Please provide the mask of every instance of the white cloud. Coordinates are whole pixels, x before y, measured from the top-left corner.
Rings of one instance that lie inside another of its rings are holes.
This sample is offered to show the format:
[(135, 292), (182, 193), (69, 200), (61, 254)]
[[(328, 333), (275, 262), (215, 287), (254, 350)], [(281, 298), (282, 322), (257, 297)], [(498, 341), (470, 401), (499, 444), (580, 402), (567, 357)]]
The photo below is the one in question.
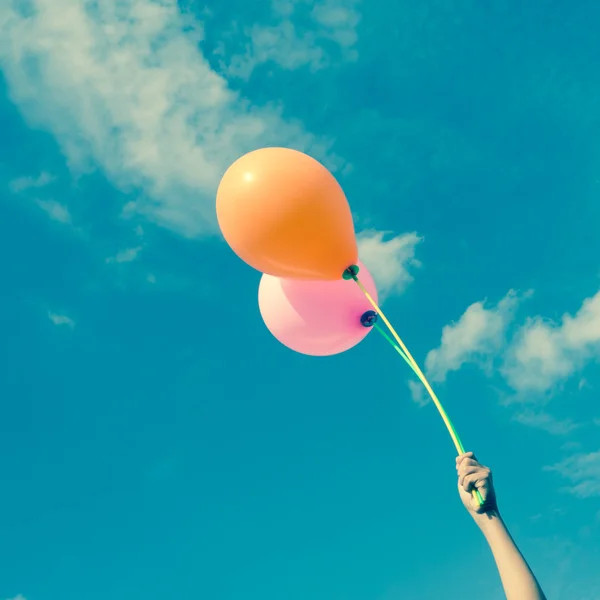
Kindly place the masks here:
[(600, 451), (595, 452), (575, 454), (552, 466), (546, 468), (545, 470), (557, 472), (572, 483), (567, 487), (563, 488), (564, 491), (582, 498), (595, 497), (600, 497)]
[(418, 405), (422, 407), (430, 403), (430, 399), (428, 394), (425, 388), (422, 383), (418, 380), (408, 380), (408, 385), (412, 400)]
[(300, 149), (327, 161), (328, 146), (305, 132), (299, 123), (284, 121), (278, 107), (253, 108), (227, 86), (225, 79), (211, 69), (198, 47), (199, 24), (191, 35), (176, 0), (31, 0), (26, 5), (12, 0), (0, 2), (0, 64), (6, 79), (11, 99), (17, 104), (30, 125), (53, 133), (73, 170), (82, 173), (99, 167), (116, 187), (136, 195), (135, 208), (157, 222), (188, 236), (215, 231), (214, 197), (219, 178), (231, 162), (246, 151), (268, 145), (283, 145)]
[(56, 180), (54, 176), (47, 172), (43, 172), (36, 177), (20, 177), (10, 182), (9, 187), (10, 191), (14, 193), (18, 193), (32, 189), (38, 189), (48, 185)]
[(543, 393), (549, 391), (584, 367), (589, 360), (600, 355), (600, 291), (594, 296), (585, 300), (575, 316), (565, 314), (559, 324), (544, 320), (540, 317), (530, 318), (517, 334), (508, 350), (502, 371), (509, 385), (519, 393)]
[(360, 233), (358, 236), (359, 254), (361, 259), (366, 265), (376, 281), (379, 293), (382, 298), (391, 293), (402, 293), (414, 279), (408, 269), (420, 267), (420, 262), (414, 258), (416, 246), (423, 240), (415, 232), (402, 234), (391, 238), (389, 232), (384, 232), (369, 230)]
[[(511, 291), (495, 308), (487, 309), (481, 302), (471, 305), (457, 323), (444, 328), (440, 348), (430, 351), (425, 362), (427, 374), (434, 381), (444, 381), (448, 372), (459, 370), (465, 363), (474, 362), (488, 370), (494, 359), (501, 359), (499, 371), (515, 394), (504, 399), (505, 404), (528, 402), (529, 406), (519, 408), (512, 418), (517, 422), (543, 430), (554, 435), (566, 435), (581, 426), (569, 418), (560, 419), (542, 409), (543, 404), (551, 397), (549, 393), (595, 358), (600, 358), (600, 292), (594, 296), (585, 300), (575, 316), (564, 315), (559, 325), (538, 317), (530, 318), (506, 344), (506, 331), (513, 318), (518, 299)], [(589, 385), (585, 379), (581, 379), (577, 387), (581, 390)]]
[(125, 263), (134, 261), (136, 259), (143, 248), (143, 246), (139, 246), (123, 250), (117, 253), (114, 257), (110, 257), (106, 259), (106, 263)]
[(560, 449), (563, 451), (571, 451), (580, 450), (582, 445), (581, 446), (581, 442), (573, 441), (568, 441), (561, 445)]
[(75, 327), (75, 321), (69, 317), (65, 315), (57, 314), (58, 313), (49, 312), (48, 317), (53, 324), (57, 326), (66, 326), (72, 329)]
[[(233, 55), (227, 62), (227, 71), (230, 76), (248, 79), (259, 64), (273, 63), (284, 69), (293, 70), (307, 65), (313, 72), (326, 67), (337, 60), (342, 61), (354, 61), (359, 57), (355, 47), (357, 40), (357, 27), (361, 17), (357, 9), (358, 0), (324, 0), (316, 5), (307, 15), (303, 15), (303, 11), (310, 3), (305, 0), (276, 0), (272, 3), (274, 24), (269, 26), (257, 24), (243, 30), (248, 41), (245, 54)], [(225, 54), (224, 45), (218, 53)], [(307, 21), (305, 27), (299, 23), (303, 20)]]
[(558, 419), (542, 409), (525, 409), (514, 414), (512, 419), (522, 424), (530, 426), (547, 432), (553, 435), (565, 435), (580, 427), (570, 419)]
[[(9, 188), (12, 193), (19, 194), (33, 190), (38, 190), (47, 186), (56, 181), (56, 177), (47, 172), (41, 172), (37, 177), (29, 176), (17, 178), (9, 183)], [(53, 220), (65, 224), (72, 224), (72, 217), (67, 207), (53, 200), (44, 200), (38, 199), (35, 203)], [(2, 9), (0, 6), (0, 17), (2, 14)], [(0, 39), (0, 50), (2, 42)], [(0, 20), (0, 28), (2, 23)], [(1, 49), (0, 51), (0, 59), (1, 57)]]
[(67, 207), (53, 200), (38, 200), (37, 203), (49, 216), (53, 220), (65, 224), (72, 224), (72, 217)]
[(484, 302), (477, 302), (469, 306), (465, 312), (456, 323), (447, 325), (443, 328), (441, 342), (439, 347), (430, 351), (426, 358), (425, 365), (429, 378), (433, 381), (443, 382), (449, 372), (459, 370), (464, 364), (474, 362), (484, 366), (487, 361), (500, 353), (505, 341), (507, 327), (512, 320), (519, 301), (517, 294), (511, 290), (497, 305), (487, 308)]
[(579, 391), (586, 389), (591, 389), (592, 387), (589, 383), (585, 378), (581, 378), (579, 382), (578, 381), (578, 386), (577, 386)]
[(19, 594), (18, 595), (12, 598), (6, 600), (26, 600), (26, 599), (23, 595)]

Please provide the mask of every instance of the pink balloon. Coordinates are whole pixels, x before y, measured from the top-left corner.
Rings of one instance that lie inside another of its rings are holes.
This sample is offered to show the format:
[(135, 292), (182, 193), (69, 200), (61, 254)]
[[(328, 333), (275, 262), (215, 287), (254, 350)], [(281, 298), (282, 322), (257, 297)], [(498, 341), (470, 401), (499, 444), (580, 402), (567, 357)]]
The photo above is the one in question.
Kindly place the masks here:
[[(362, 315), (373, 308), (354, 281), (314, 281), (281, 279), (264, 273), (260, 283), (258, 296), (261, 315), (268, 329), (282, 344), (299, 353), (315, 356), (326, 356), (341, 353), (355, 346), (368, 334), (371, 329), (363, 326), (360, 321)], [(373, 278), (364, 265), (359, 261), (359, 279), (377, 303), (377, 292)]]

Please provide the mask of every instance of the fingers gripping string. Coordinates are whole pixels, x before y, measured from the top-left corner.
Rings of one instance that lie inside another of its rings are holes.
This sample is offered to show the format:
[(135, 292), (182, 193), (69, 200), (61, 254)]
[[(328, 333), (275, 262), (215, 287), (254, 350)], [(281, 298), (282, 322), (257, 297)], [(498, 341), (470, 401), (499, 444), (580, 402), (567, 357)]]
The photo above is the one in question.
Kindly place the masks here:
[[(464, 454), (464, 447), (455, 429), (441, 403), (421, 370), (402, 340), (375, 301), (357, 276), (358, 271), (358, 267), (353, 266), (346, 270), (344, 274), (344, 279), (353, 279), (374, 309), (376, 315), (382, 319), (397, 343), (397, 345), (377, 323), (377, 319), (369, 315), (369, 319), (365, 320), (366, 316), (372, 311), (364, 314), (361, 321), (365, 327), (373, 326), (395, 349), (402, 357), (411, 368), (425, 387), (444, 422), (454, 444), (458, 454)], [(484, 502), (479, 490), (473, 490), (472, 494), (481, 507)]]

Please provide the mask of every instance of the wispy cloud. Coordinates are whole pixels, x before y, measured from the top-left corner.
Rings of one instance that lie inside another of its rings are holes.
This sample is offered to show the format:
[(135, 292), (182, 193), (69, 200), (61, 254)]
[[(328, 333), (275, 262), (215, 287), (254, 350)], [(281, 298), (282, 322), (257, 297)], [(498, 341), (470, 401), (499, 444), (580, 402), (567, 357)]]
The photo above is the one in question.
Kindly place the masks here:
[(575, 316), (565, 314), (559, 324), (537, 317), (532, 318), (519, 330), (507, 352), (505, 363), (502, 370), (507, 382), (517, 393), (524, 394), (532, 393), (537, 394), (548, 392), (583, 368), (588, 361), (595, 356), (600, 356), (600, 291), (594, 296), (585, 300)]
[(68, 327), (72, 329), (74, 328), (76, 324), (74, 320), (67, 315), (50, 312), (48, 312), (48, 317), (53, 324), (57, 326), (64, 326)]
[(540, 429), (554, 435), (567, 435), (580, 426), (571, 419), (558, 419), (546, 411), (541, 408), (535, 409), (530, 408), (518, 411), (513, 415), (513, 419), (519, 423)]
[(415, 232), (407, 233), (395, 236), (389, 232), (370, 230), (362, 232), (358, 235), (359, 255), (374, 277), (376, 281), (381, 298), (393, 293), (402, 293), (414, 279), (411, 270), (421, 266), (420, 262), (415, 258), (416, 246), (423, 240)]
[(26, 599), (23, 595), (19, 594), (18, 595), (12, 598), (8, 598), (7, 600), (26, 600)]
[(114, 256), (106, 259), (106, 263), (126, 263), (134, 261), (142, 250), (144, 246), (139, 246), (135, 247), (126, 249), (119, 252)]
[[(495, 363), (500, 374), (513, 393), (505, 396), (504, 403), (519, 406), (512, 418), (517, 422), (546, 431), (554, 435), (566, 435), (581, 425), (568, 418), (559, 419), (542, 408), (556, 387), (579, 371), (594, 357), (600, 357), (600, 292), (594, 296), (585, 300), (575, 316), (564, 315), (559, 325), (539, 316), (531, 318), (508, 340), (507, 329), (512, 322), (519, 299), (514, 292), (510, 292), (497, 306), (488, 309), (480, 302), (471, 305), (456, 323), (443, 327), (441, 347), (429, 352), (425, 363), (428, 374), (433, 381), (444, 381), (448, 372), (457, 370), (467, 363), (474, 362), (491, 374), (490, 367)], [(583, 378), (578, 385), (580, 390), (588, 385)]]
[(284, 121), (279, 107), (254, 108), (228, 87), (226, 80), (213, 71), (197, 45), (202, 33), (199, 23), (190, 34), (188, 22), (183, 17), (176, 0), (104, 0), (98, 3), (81, 0), (30, 0), (24, 12), (19, 2), (0, 2), (0, 64), (7, 82), (10, 96), (31, 126), (53, 132), (72, 170), (82, 173), (99, 167), (115, 186), (133, 195), (136, 209), (155, 221), (188, 236), (215, 231), (214, 195), (220, 176), (234, 159), (249, 150), (268, 145), (283, 145), (303, 150), (335, 166), (335, 158), (328, 154), (328, 143), (319, 141), (296, 122)]
[[(12, 180), (9, 184), (9, 190), (14, 194), (34, 194), (39, 190), (48, 186), (56, 181), (56, 177), (47, 172), (43, 172), (36, 176), (28, 176), (22, 177)], [(35, 199), (35, 203), (54, 221), (65, 224), (72, 224), (72, 217), (68, 208), (64, 205), (54, 200)], [(2, 14), (2, 9), (0, 6), (0, 17)], [(0, 20), (0, 27), (3, 25)], [(0, 48), (2, 43), (0, 39)]]
[(248, 80), (258, 65), (273, 63), (284, 69), (293, 70), (302, 67), (309, 67), (313, 72), (324, 68), (338, 61), (355, 61), (359, 55), (356, 49), (357, 35), (357, 27), (360, 20), (357, 0), (324, 0), (309, 10), (310, 3), (305, 0), (274, 0), (272, 4), (271, 24), (256, 24), (243, 30), (243, 34), (247, 41), (244, 53), (227, 56), (228, 52), (224, 43), (220, 47), (219, 54), (223, 55), (228, 75)]
[(420, 381), (412, 380), (408, 380), (408, 385), (412, 400), (418, 405), (422, 407), (430, 403), (431, 401), (424, 387)]
[(14, 180), (9, 183), (9, 188), (12, 193), (18, 193), (32, 189), (38, 189), (46, 186), (57, 180), (54, 176), (47, 172), (43, 172), (35, 177), (27, 176), (29, 177), (21, 177)]
[(541, 521), (543, 522), (552, 521), (556, 520), (557, 517), (561, 517), (567, 514), (567, 509), (563, 506), (555, 505), (551, 505), (546, 509), (529, 517), (531, 522), (537, 522)]
[(600, 451), (597, 452), (576, 454), (567, 458), (552, 466), (546, 467), (545, 470), (556, 472), (572, 483), (562, 490), (581, 498), (600, 497)]
[(70, 212), (67, 207), (53, 200), (38, 200), (37, 203), (40, 208), (45, 212), (46, 212), (51, 219), (60, 223), (67, 224), (72, 224), (72, 218)]
[(427, 373), (432, 381), (444, 382), (449, 372), (456, 371), (468, 363), (475, 363), (484, 367), (489, 364), (489, 359), (495, 357), (501, 352), (506, 339), (506, 331), (513, 318), (519, 303), (519, 297), (514, 291), (510, 291), (500, 302), (492, 306), (486, 306), (485, 302), (477, 302), (469, 306), (457, 322), (447, 325), (443, 328), (441, 342), (439, 347), (430, 351), (426, 358), (425, 365)]
[(573, 451), (581, 449), (581, 443), (576, 441), (568, 441), (561, 445), (560, 449), (563, 451)]

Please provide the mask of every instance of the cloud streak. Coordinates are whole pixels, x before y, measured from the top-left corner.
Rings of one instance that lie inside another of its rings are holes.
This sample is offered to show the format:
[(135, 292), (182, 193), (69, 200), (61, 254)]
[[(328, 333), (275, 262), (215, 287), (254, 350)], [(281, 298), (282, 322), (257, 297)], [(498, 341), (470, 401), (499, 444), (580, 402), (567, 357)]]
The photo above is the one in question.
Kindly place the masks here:
[(425, 406), (431, 402), (430, 398), (425, 388), (421, 382), (416, 380), (408, 380), (407, 382), (409, 389), (411, 397), (414, 403), (421, 407)]
[(0, 63), (8, 84), (10, 97), (19, 107), (30, 126), (53, 132), (72, 170), (80, 174), (99, 168), (115, 186), (132, 196), (135, 209), (157, 223), (190, 237), (215, 232), (214, 195), (220, 176), (234, 159), (248, 150), (267, 145), (284, 145), (306, 151), (322, 159), (336, 161), (328, 155), (328, 144), (307, 133), (299, 123), (283, 120), (279, 107), (254, 108), (229, 88), (224, 77), (214, 72), (198, 48), (201, 26), (195, 22), (192, 33), (175, 0), (110, 0), (94, 1), (72, 0), (30, 0), (27, 12), (22, 12), (20, 3), (9, 0), (0, 4)]
[(570, 433), (580, 426), (569, 419), (558, 419), (542, 409), (536, 409), (528, 408), (517, 412), (513, 416), (514, 421), (545, 431), (553, 435), (563, 436)]
[(48, 312), (48, 317), (53, 324), (57, 326), (65, 326), (71, 329), (75, 327), (76, 323), (73, 319), (66, 315), (50, 312)]
[(570, 485), (562, 490), (580, 498), (600, 497), (600, 451), (595, 452), (575, 454), (554, 465), (545, 468), (546, 471), (556, 472), (564, 478), (570, 481)]
[(110, 257), (106, 259), (106, 263), (111, 264), (118, 263), (116, 264), (127, 263), (132, 262), (137, 259), (139, 255), (143, 248), (144, 247), (140, 245), (132, 248), (125, 249), (119, 252), (114, 256)]
[(520, 394), (539, 394), (548, 392), (583, 368), (588, 361), (600, 355), (600, 291), (592, 297), (585, 300), (578, 311), (574, 316), (567, 314), (563, 316), (560, 323), (554, 323), (539, 316), (529, 319), (517, 333), (507, 352), (503, 373), (508, 384)]
[[(275, 0), (272, 4), (271, 25), (257, 24), (244, 29), (243, 34), (246, 39), (245, 52), (231, 56), (228, 60), (224, 60), (226, 72), (230, 76), (248, 80), (258, 66), (271, 63), (287, 70), (294, 70), (306, 66), (313, 72), (326, 68), (337, 62), (353, 62), (359, 57), (356, 48), (357, 38), (357, 28), (360, 18), (357, 0), (324, 0), (308, 11), (309, 3), (304, 0)], [(223, 42), (217, 52), (222, 55), (226, 54), (226, 46)]]
[(506, 339), (506, 331), (513, 318), (519, 303), (519, 298), (515, 291), (511, 290), (500, 302), (492, 306), (486, 306), (486, 302), (478, 302), (471, 304), (457, 322), (448, 325), (443, 328), (441, 342), (439, 347), (430, 351), (426, 357), (425, 366), (428, 375), (432, 381), (442, 382), (446, 380), (448, 373), (459, 370), (462, 366), (468, 363), (475, 363), (481, 366), (489, 365), (489, 359), (494, 357), (501, 353)]
[(358, 234), (359, 255), (372, 274), (376, 282), (380, 296), (384, 298), (391, 294), (402, 294), (414, 279), (411, 271), (418, 268), (422, 265), (415, 257), (417, 245), (422, 242), (422, 238), (415, 232), (407, 233), (395, 236), (389, 232), (384, 232), (372, 230), (368, 230)]
[(36, 177), (27, 176), (18, 178), (10, 182), (9, 188), (12, 193), (20, 193), (27, 190), (43, 188), (57, 180), (54, 176), (47, 172), (43, 172)]
[(67, 207), (53, 200), (38, 200), (37, 203), (40, 208), (54, 221), (64, 224), (72, 224), (72, 217)]
[[(569, 418), (558, 419), (543, 409), (544, 405), (558, 387), (584, 368), (592, 360), (600, 358), (600, 292), (585, 300), (575, 315), (565, 314), (558, 324), (539, 316), (530, 318), (516, 330), (511, 339), (507, 337), (508, 328), (512, 323), (519, 299), (514, 292), (510, 292), (496, 307), (487, 308), (482, 302), (472, 303), (456, 323), (443, 328), (441, 345), (429, 353), (425, 362), (427, 374), (434, 381), (444, 381), (449, 372), (458, 370), (467, 363), (477, 364), (491, 376), (491, 366), (496, 365), (501, 376), (511, 392), (505, 396), (504, 403), (520, 405), (512, 417), (514, 421), (549, 432), (554, 435), (566, 435), (581, 426)], [(583, 378), (579, 383), (579, 391), (587, 385)]]

